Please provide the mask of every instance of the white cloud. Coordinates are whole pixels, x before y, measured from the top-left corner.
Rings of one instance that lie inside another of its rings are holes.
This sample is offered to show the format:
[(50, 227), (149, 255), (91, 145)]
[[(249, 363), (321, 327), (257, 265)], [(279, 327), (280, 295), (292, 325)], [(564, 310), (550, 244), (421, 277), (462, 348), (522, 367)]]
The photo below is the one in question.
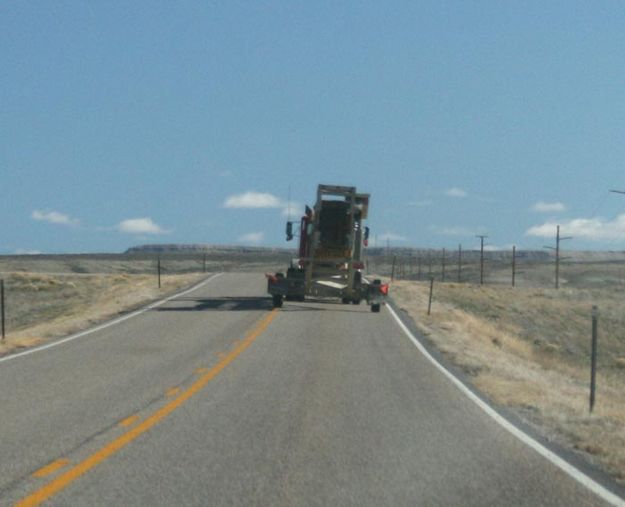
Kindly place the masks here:
[(34, 220), (43, 221), (55, 224), (75, 226), (79, 224), (79, 220), (71, 217), (68, 215), (55, 211), (46, 211), (34, 210), (31, 215)]
[(471, 227), (459, 226), (440, 226), (432, 225), (428, 227), (429, 230), (438, 235), (449, 236), (472, 236), (485, 233), (486, 229), (484, 226)]
[(19, 249), (15, 251), (16, 256), (17, 255), (38, 255), (42, 254), (42, 252), (38, 250), (23, 249)]
[(287, 217), (296, 218), (300, 216), (303, 207), (299, 202), (282, 200), (273, 194), (259, 192), (249, 191), (244, 193), (229, 196), (223, 203), (223, 208), (240, 209), (280, 209), (282, 216)]
[(377, 235), (377, 239), (380, 244), (387, 241), (391, 242), (396, 241), (400, 242), (407, 241), (407, 239), (405, 236), (391, 232), (387, 232), (382, 234)]
[(458, 226), (431, 226), (430, 230), (439, 235), (452, 236), (471, 236), (475, 235), (476, 230), (464, 227)]
[(541, 225), (534, 226), (527, 230), (525, 234), (529, 236), (546, 237), (553, 238), (556, 234), (556, 228), (559, 223), (562, 235), (571, 236), (575, 238), (599, 241), (602, 240), (625, 239), (625, 214), (621, 214), (612, 220), (606, 220), (602, 218), (578, 218), (562, 222), (548, 221)]
[(124, 220), (117, 225), (116, 229), (121, 232), (131, 234), (163, 234), (170, 231), (164, 229), (159, 225), (152, 221), (152, 219), (145, 217), (147, 218), (137, 218)]
[(467, 192), (463, 189), (458, 187), (453, 187), (449, 189), (444, 193), (448, 196), (458, 198), (462, 198), (467, 196)]
[(249, 191), (242, 194), (238, 194), (230, 196), (224, 201), (223, 207), (228, 208), (242, 208), (246, 209), (263, 208), (280, 208), (284, 207), (284, 203), (277, 197), (272, 194)]
[(548, 202), (539, 201), (532, 206), (530, 210), (541, 213), (551, 213), (562, 212), (566, 210), (566, 208), (564, 204), (560, 202), (546, 203)]
[[(485, 244), (484, 246), (484, 250), (493, 252), (506, 250), (510, 250), (511, 248), (512, 247), (508, 248), (504, 247), (495, 245)], [(480, 245), (476, 245), (476, 249), (480, 249)]]
[(258, 244), (262, 242), (264, 238), (264, 233), (259, 231), (260, 232), (252, 232), (241, 235), (238, 239), (238, 241), (246, 243)]
[(410, 206), (419, 207), (427, 207), (432, 205), (434, 201), (427, 199), (423, 200), (411, 201), (407, 204)]

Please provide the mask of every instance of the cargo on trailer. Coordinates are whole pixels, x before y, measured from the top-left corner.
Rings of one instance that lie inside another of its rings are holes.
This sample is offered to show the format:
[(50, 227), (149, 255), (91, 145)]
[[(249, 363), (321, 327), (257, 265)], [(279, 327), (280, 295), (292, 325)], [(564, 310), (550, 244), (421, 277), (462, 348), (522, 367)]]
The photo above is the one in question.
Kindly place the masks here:
[[(272, 297), (274, 307), (281, 307), (284, 300), (304, 301), (307, 296), (338, 298), (345, 304), (360, 304), (363, 299), (370, 305), (373, 312), (378, 312), (388, 293), (388, 285), (381, 283), (379, 279), (371, 282), (363, 276), (365, 266), (364, 257), (365, 250), (368, 245), (369, 231), (363, 224), (368, 215), (370, 195), (357, 192), (355, 187), (328, 185), (318, 185), (317, 199), (313, 209), (307, 206), (300, 222), (298, 259), (294, 260), (285, 273), (267, 274), (269, 293)], [(286, 233), (287, 241), (294, 239), (293, 222), (287, 222)]]

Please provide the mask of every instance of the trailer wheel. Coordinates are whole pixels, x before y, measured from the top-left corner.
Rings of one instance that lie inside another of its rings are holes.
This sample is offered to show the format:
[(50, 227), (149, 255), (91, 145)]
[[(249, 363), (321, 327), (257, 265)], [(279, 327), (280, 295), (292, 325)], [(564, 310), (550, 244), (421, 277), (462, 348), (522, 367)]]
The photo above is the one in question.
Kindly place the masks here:
[(341, 301), (342, 301), (342, 304), (349, 304), (351, 299), (343, 297)]
[(352, 299), (352, 304), (356, 305), (360, 305), (361, 301), (360, 299), (354, 299), (353, 301)]
[(381, 312), (380, 311), (380, 304), (378, 303), (371, 305), (371, 311), (375, 313)]
[(276, 308), (281, 308), (283, 304), (283, 300), (282, 295), (278, 294), (274, 294), (272, 297), (273, 307)]

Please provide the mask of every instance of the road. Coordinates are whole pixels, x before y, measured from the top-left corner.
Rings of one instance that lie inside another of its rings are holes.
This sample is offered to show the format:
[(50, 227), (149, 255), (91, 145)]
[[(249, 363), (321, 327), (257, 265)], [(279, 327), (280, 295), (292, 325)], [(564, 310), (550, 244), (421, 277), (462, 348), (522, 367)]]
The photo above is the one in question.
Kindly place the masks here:
[(418, 351), (385, 308), (377, 315), (365, 307), (326, 302), (286, 303), (282, 309), (272, 312), (261, 274), (223, 274), (196, 290), (125, 321), (52, 348), (0, 363), (0, 505), (35, 504), (45, 499), (51, 505), (415, 505), (424, 506), (555, 505), (607, 505), (601, 499), (509, 433), (474, 404)]

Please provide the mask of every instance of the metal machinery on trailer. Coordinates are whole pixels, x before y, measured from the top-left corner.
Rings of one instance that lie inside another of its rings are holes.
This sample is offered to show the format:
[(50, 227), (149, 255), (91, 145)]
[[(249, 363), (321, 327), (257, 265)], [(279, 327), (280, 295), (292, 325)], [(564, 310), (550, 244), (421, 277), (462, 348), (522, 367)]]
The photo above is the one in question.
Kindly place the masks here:
[[(292, 262), (286, 273), (267, 274), (269, 293), (272, 297), (274, 307), (281, 307), (284, 300), (304, 301), (307, 296), (339, 298), (345, 304), (359, 304), (365, 299), (373, 312), (379, 312), (388, 292), (388, 285), (376, 280), (370, 282), (363, 276), (364, 264), (364, 249), (368, 243), (369, 229), (361, 224), (368, 216), (369, 194), (357, 193), (355, 187), (327, 185), (318, 185), (316, 204), (313, 209), (307, 206), (300, 222), (299, 258)], [(293, 222), (287, 222), (287, 241), (293, 239)]]

